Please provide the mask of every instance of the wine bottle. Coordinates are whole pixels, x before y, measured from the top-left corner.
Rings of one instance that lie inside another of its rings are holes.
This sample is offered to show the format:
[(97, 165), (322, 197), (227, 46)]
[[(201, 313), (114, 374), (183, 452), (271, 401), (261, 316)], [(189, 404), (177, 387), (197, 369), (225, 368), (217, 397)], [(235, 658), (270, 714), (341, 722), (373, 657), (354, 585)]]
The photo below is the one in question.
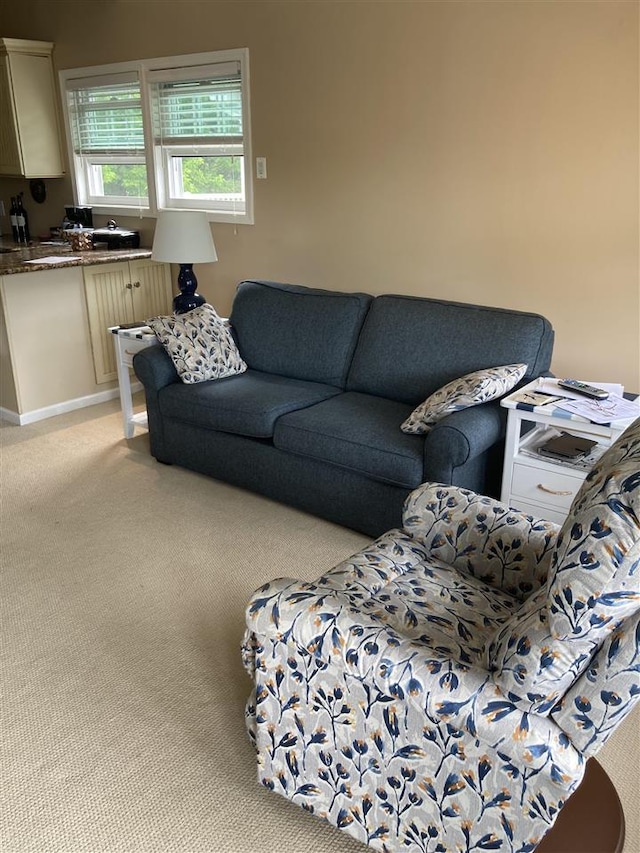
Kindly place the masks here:
[(30, 240), (30, 234), (29, 229), (28, 216), (23, 204), (22, 197), (24, 193), (20, 192), (17, 198), (17, 223), (19, 239), (19, 242), (24, 242), (26, 245)]
[(19, 242), (19, 239), (17, 223), (17, 217), (16, 198), (11, 196), (10, 217), (10, 221), (13, 239), (15, 242)]
[(23, 217), (24, 217), (25, 242), (29, 243), (31, 240), (29, 220), (27, 212), (22, 203), (21, 204)]

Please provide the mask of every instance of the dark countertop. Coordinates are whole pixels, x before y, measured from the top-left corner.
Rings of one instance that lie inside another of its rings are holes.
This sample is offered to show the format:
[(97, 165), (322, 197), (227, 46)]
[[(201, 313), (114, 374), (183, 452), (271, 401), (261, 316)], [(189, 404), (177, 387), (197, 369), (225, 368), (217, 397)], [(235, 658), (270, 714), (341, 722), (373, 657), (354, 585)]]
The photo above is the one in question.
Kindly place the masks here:
[[(69, 243), (52, 244), (33, 242), (27, 247), (20, 247), (11, 240), (0, 238), (0, 253), (0, 276), (28, 272), (40, 271), (77, 266), (85, 266), (147, 258), (151, 258), (151, 249), (145, 248), (118, 250), (106, 250), (72, 251)], [(30, 263), (24, 262), (54, 256), (64, 258), (69, 255), (68, 259), (56, 264)]]

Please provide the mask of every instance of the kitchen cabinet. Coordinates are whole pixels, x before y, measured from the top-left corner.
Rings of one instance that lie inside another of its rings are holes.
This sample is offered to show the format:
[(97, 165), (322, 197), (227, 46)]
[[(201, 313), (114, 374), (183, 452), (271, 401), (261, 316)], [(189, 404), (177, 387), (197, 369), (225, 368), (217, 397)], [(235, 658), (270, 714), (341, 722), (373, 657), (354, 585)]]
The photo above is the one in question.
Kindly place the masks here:
[(173, 289), (170, 265), (155, 262), (149, 259), (143, 259), (104, 264), (85, 268), (84, 279), (86, 299), (96, 381), (99, 384), (117, 379), (117, 368), (112, 335), (107, 329), (121, 324), (145, 320), (160, 314), (172, 313)]
[(32, 178), (61, 177), (64, 173), (64, 162), (62, 154), (60, 128), (57, 106), (57, 95), (52, 60), (53, 43), (5, 38), (0, 38), (0, 175)]
[(86, 313), (82, 269), (77, 267), (0, 276), (0, 415), (13, 423), (28, 423), (107, 398), (98, 396), (101, 390), (95, 383)]

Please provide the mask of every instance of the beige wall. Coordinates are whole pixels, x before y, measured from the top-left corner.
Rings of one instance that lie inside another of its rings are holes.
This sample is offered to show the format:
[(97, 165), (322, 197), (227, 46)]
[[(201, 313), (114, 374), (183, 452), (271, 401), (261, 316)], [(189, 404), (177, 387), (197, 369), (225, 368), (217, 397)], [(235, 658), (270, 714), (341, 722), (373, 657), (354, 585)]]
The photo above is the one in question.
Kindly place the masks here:
[[(640, 391), (638, 3), (613, 1), (511, 0), (456, 2), (335, 2), (316, 0), (221, 2), (114, 0), (110, 3), (34, 0), (0, 0), (3, 36), (52, 40), (57, 68), (244, 46), (250, 49), (254, 155), (267, 157), (268, 180), (255, 182), (255, 226), (214, 225), (219, 263), (197, 268), (202, 293), (226, 314), (238, 280), (259, 277), (333, 288), (426, 295), (535, 311), (548, 316), (557, 332), (553, 370), (585, 379), (623, 382), (629, 390)], [(49, 201), (39, 209), (32, 201), (28, 208), (40, 229), (59, 222), (63, 204), (70, 202), (70, 184), (48, 180)], [(0, 197), (6, 200), (20, 182), (0, 180)], [(139, 227), (150, 243), (153, 221), (120, 223)]]

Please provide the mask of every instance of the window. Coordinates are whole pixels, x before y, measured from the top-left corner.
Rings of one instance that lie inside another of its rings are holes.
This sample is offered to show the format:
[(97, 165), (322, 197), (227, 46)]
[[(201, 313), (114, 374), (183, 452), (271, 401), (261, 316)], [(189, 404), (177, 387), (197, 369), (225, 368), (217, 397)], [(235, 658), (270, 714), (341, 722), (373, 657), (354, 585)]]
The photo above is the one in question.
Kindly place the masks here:
[(71, 81), (67, 89), (68, 106), (78, 204), (149, 207), (149, 199), (140, 85), (137, 75), (121, 73), (86, 79), (81, 77)]
[(90, 205), (105, 213), (155, 213), (162, 208), (206, 210), (214, 221), (253, 222), (248, 85), (248, 51), (244, 49), (64, 71), (60, 73), (77, 205)]

